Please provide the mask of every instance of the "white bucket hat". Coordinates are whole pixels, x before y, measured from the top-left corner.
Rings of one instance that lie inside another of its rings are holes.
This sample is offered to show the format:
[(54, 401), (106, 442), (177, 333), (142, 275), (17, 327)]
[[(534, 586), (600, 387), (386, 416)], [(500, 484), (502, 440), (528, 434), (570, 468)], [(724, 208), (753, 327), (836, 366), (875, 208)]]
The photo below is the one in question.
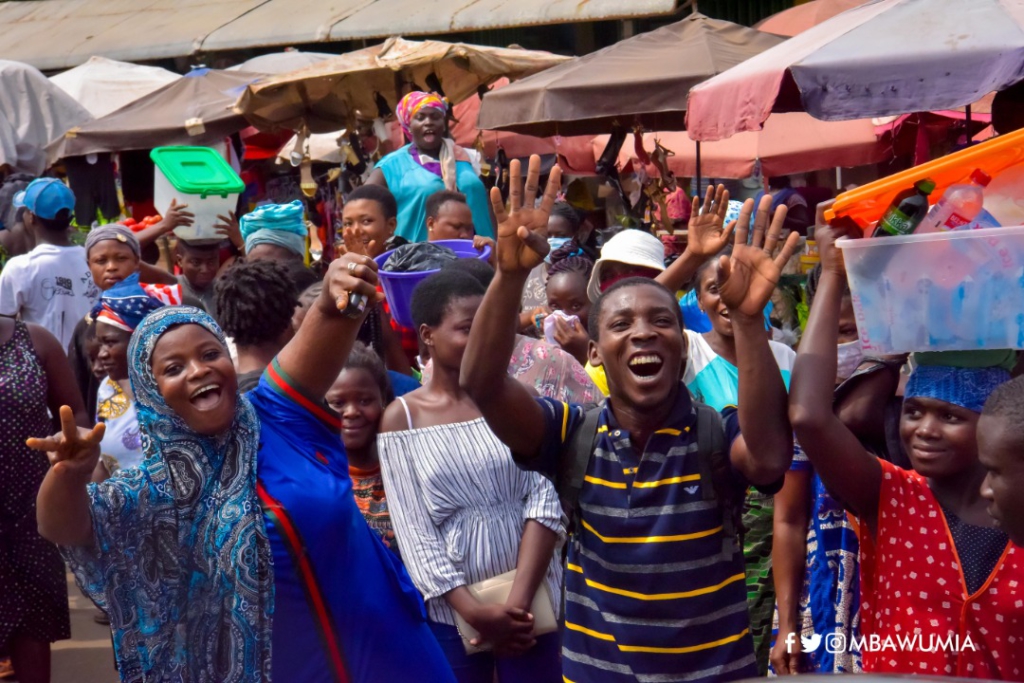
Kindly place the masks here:
[(591, 301), (596, 301), (601, 294), (600, 286), (602, 269), (605, 263), (612, 262), (647, 268), (661, 272), (665, 270), (664, 259), (664, 247), (661, 241), (652, 234), (636, 229), (626, 229), (612, 237), (602, 248), (600, 257), (595, 264), (588, 286), (588, 295)]

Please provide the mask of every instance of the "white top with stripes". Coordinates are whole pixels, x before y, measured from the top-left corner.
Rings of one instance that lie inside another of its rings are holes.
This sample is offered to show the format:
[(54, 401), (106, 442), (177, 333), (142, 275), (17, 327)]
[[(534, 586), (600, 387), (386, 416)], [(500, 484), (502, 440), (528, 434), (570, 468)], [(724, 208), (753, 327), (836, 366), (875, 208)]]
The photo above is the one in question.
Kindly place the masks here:
[[(405, 431), (382, 433), (377, 437), (380, 463), (392, 521), (407, 570), (426, 601), (430, 621), (455, 625), (454, 612), (442, 596), (461, 585), (470, 585), (515, 569), (525, 522), (531, 518), (565, 538), (561, 505), (552, 483), (539, 474), (518, 469), (509, 451), (481, 418), (472, 421), (415, 429)], [(556, 550), (549, 565), (545, 585), (557, 612), (561, 593), (561, 555)], [(409, 418), (408, 406), (401, 400)]]

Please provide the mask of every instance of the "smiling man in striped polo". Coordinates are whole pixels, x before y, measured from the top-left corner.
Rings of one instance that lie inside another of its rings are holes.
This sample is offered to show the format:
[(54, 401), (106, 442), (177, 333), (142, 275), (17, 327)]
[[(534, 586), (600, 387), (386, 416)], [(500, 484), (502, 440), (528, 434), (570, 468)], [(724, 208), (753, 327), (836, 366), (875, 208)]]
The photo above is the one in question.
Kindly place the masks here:
[[(687, 357), (680, 310), (672, 293), (651, 280), (631, 279), (616, 283), (602, 295), (591, 314), (590, 361), (606, 369), (611, 396), (598, 411), (533, 396), (503, 371), (514, 346), (514, 327), (523, 285), (546, 251), (546, 219), (557, 193), (560, 171), (554, 168), (540, 208), (533, 208), (538, 188), (539, 160), (532, 158), (524, 194), (517, 164), (513, 161), (510, 211), (492, 195), (498, 226), (497, 273), (478, 312), (464, 360), (461, 379), (496, 434), (510, 447), (520, 465), (550, 475), (563, 495), (578, 502), (567, 559), (563, 640), (563, 676), (569, 683), (670, 683), (674, 681), (726, 681), (757, 675), (747, 609), (743, 558), (732, 521), (748, 484), (772, 492), (780, 486), (793, 454), (785, 387), (776, 367), (764, 332), (762, 311), (778, 280), (781, 266), (795, 245), (790, 241), (776, 261), (760, 246), (765, 230), (755, 230), (754, 246), (746, 246), (746, 229), (738, 230), (736, 250), (719, 272), (721, 297), (730, 311), (736, 335), (740, 406), (718, 413), (693, 401), (679, 378)], [(777, 228), (767, 234), (767, 246), (778, 244)]]

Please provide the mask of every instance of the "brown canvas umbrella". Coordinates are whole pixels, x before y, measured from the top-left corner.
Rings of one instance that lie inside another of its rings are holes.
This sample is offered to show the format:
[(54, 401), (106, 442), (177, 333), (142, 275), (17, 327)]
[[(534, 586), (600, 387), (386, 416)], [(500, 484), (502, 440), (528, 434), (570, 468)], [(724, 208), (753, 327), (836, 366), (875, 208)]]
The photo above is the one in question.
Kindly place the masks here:
[(514, 80), (542, 71), (569, 58), (546, 52), (435, 41), (408, 41), (401, 38), (391, 38), (383, 44), (344, 54), (291, 73), (269, 77), (248, 87), (236, 104), (236, 111), (242, 114), (255, 126), (264, 130), (308, 128), (311, 133), (330, 132), (353, 124), (356, 111), (372, 116), (379, 114), (381, 99), (392, 111), (403, 94), (414, 86), (432, 91), (439, 86), (451, 103), (455, 104), (475, 94), (480, 87), (488, 85), (504, 76)]
[(72, 129), (46, 147), (50, 164), (62, 158), (88, 154), (143, 149), (172, 145), (210, 145), (247, 127), (246, 119), (233, 111), (232, 106), (243, 88), (262, 75), (245, 72), (197, 69), (183, 77), (101, 118)]
[(780, 38), (729, 22), (712, 19), (700, 14), (694, 14), (678, 22), (622, 41), (600, 51), (572, 60), (485, 96), (478, 121), (479, 128), (511, 131), (542, 137), (557, 135), (596, 135), (608, 133), (615, 126), (628, 128), (640, 123), (646, 130), (683, 130), (689, 90), (694, 86), (784, 41)]

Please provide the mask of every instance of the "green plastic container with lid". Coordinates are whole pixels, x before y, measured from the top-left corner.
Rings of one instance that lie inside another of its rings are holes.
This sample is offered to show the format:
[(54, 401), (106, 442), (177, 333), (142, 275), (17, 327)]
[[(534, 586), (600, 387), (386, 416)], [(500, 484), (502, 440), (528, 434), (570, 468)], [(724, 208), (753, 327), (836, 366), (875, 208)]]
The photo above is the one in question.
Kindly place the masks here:
[(213, 227), (220, 222), (219, 216), (225, 216), (236, 210), (238, 196), (245, 188), (244, 182), (218, 151), (209, 147), (191, 147), (180, 146), (154, 148), (150, 155), (155, 165), (154, 188), (154, 203), (158, 211), (165, 215), (173, 200), (179, 205), (188, 204), (188, 211), (195, 215), (193, 226), (181, 226), (174, 231), (179, 238), (192, 241), (221, 239), (221, 235)]

